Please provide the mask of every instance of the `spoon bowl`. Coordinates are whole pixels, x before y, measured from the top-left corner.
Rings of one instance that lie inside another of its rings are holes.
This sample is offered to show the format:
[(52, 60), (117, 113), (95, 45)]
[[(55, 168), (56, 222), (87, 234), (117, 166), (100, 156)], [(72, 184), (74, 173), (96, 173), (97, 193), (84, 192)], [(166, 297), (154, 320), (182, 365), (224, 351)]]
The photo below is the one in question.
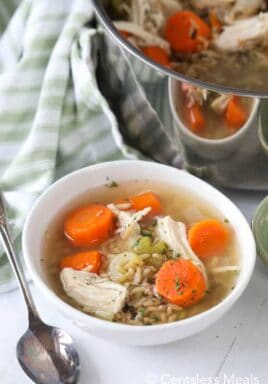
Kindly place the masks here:
[(79, 375), (80, 367), (79, 356), (74, 346), (73, 340), (68, 333), (58, 328), (49, 326), (41, 322), (35, 321), (20, 339), (17, 345), (17, 357), (22, 368), (27, 375), (37, 384), (71, 384), (76, 383)]

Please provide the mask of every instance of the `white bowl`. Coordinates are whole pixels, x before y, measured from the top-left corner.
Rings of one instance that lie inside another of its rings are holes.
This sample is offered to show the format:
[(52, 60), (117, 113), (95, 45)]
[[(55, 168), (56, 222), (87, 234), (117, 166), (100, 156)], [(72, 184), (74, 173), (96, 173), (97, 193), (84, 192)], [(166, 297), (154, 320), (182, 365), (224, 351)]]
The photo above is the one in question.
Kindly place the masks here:
[(186, 127), (181, 118), (177, 108), (179, 97), (181, 90), (180, 83), (176, 80), (169, 78), (169, 102), (173, 117), (178, 128), (178, 134), (184, 144), (196, 154), (200, 157), (207, 160), (220, 160), (227, 157), (238, 149), (249, 130), (257, 127), (258, 121), (258, 112), (260, 100), (256, 98), (253, 99), (253, 104), (251, 112), (247, 121), (237, 132), (230, 136), (222, 139), (209, 139), (203, 138), (191, 132), (188, 127)]
[[(229, 199), (205, 182), (183, 171), (170, 167), (150, 162), (136, 161), (117, 161), (92, 166), (82, 169), (63, 178), (52, 185), (35, 203), (25, 223), (23, 234), (23, 251), (27, 266), (33, 280), (40, 289), (57, 308), (81, 327), (96, 336), (109, 340), (129, 345), (154, 345), (166, 343), (185, 338), (198, 332), (209, 326), (226, 313), (237, 300), (245, 289), (253, 272), (255, 261), (255, 242), (249, 226), (243, 215)], [(217, 210), (230, 220), (238, 241), (241, 264), (241, 272), (234, 290), (221, 302), (207, 311), (190, 318), (169, 324), (146, 326), (137, 326), (114, 323), (96, 318), (86, 314), (72, 307), (59, 298), (49, 286), (40, 261), (43, 237), (48, 226), (55, 216), (75, 198), (86, 192), (90, 193), (90, 189), (107, 184), (107, 177), (120, 183), (137, 179), (155, 181), (172, 184), (176, 188), (182, 188), (195, 193), (197, 197), (207, 201), (209, 205), (215, 206)]]

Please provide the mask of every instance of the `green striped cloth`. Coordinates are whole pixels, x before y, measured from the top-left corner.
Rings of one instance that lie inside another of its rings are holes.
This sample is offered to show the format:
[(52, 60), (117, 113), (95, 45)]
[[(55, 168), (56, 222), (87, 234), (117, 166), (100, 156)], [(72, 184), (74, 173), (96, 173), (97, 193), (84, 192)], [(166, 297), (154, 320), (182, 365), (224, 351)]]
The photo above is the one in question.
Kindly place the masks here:
[[(8, 208), (8, 212), (17, 249), (20, 254), (21, 233), (24, 220), (35, 199), (56, 179), (72, 171), (97, 162), (119, 159), (151, 158), (155, 160), (181, 167), (182, 161), (179, 148), (173, 144), (172, 136), (173, 128), (169, 110), (163, 107), (163, 100), (167, 100), (167, 81), (150, 69), (141, 72), (139, 64), (134, 61), (130, 63), (129, 58), (115, 45), (108, 42), (102, 31), (93, 27), (92, 6), (89, 0), (1, 0), (0, 7), (0, 188), (4, 193)], [(15, 286), (6, 257), (0, 248), (0, 291), (7, 291)]]
[[(268, 159), (262, 152), (258, 138), (257, 130), (252, 129), (244, 143), (237, 149), (236, 153), (224, 161), (208, 165), (202, 162), (189, 151), (180, 147), (178, 134), (169, 110), (167, 79), (121, 50), (116, 44), (108, 39), (101, 28), (96, 26), (90, 0), (0, 0), (0, 188), (4, 193), (16, 248), (21, 253), (21, 233), (25, 218), (34, 201), (53, 181), (74, 170), (99, 162), (122, 159), (150, 159), (188, 170), (217, 184), (248, 189), (268, 189), (267, 165)], [(0, 246), (0, 293), (16, 286), (2, 248)]]

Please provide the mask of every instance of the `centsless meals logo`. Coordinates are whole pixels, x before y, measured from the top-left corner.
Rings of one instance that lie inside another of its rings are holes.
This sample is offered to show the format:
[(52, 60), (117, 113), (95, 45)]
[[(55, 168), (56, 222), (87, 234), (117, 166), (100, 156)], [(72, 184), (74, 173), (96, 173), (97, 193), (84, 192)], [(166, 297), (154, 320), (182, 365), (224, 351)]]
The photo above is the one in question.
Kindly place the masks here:
[(164, 374), (159, 376), (152, 374), (148, 374), (145, 380), (145, 384), (262, 384), (259, 378), (251, 373), (249, 376), (236, 376), (235, 374), (229, 375), (224, 375), (220, 377), (203, 377), (198, 375), (191, 377), (190, 376), (184, 377), (173, 376), (169, 374)]

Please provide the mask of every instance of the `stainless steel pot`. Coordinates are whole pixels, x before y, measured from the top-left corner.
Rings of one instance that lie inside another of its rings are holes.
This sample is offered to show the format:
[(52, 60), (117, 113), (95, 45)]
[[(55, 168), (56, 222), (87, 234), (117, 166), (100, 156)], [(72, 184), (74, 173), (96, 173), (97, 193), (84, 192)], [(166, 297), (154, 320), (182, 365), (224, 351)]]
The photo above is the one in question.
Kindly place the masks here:
[(120, 35), (114, 26), (112, 21), (106, 11), (106, 6), (109, 0), (92, 0), (95, 10), (97, 16), (100, 21), (106, 30), (109, 36), (111, 36), (116, 42), (118, 44), (130, 53), (143, 62), (156, 70), (170, 77), (175, 78), (180, 81), (185, 81), (190, 83), (194, 85), (209, 89), (222, 93), (227, 93), (236, 94), (244, 96), (258, 97), (263, 98), (268, 98), (268, 83), (267, 86), (267, 90), (263, 91), (243, 89), (241, 88), (234, 88), (204, 81), (186, 76), (183, 74), (167, 68), (160, 65), (146, 57), (142, 52), (138, 50), (125, 39)]

